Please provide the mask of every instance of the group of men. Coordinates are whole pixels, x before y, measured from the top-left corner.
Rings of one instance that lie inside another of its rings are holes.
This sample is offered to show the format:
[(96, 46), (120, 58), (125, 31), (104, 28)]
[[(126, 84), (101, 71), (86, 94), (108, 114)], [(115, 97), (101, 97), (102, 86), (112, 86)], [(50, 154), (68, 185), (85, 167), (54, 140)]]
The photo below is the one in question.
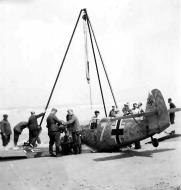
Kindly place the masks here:
[[(31, 115), (28, 121), (29, 122), (24, 121), (20, 122), (16, 125), (15, 125), (13, 129), (14, 133), (14, 145), (16, 148), (18, 140), (20, 135), (25, 128), (28, 128), (29, 130), (29, 138), (28, 142), (31, 147), (34, 147), (36, 142), (37, 141), (39, 140), (38, 135), (40, 131), (40, 128), (37, 121), (38, 118), (44, 115), (44, 113), (38, 114), (40, 115), (35, 115), (35, 112), (31, 112)], [(12, 133), (11, 127), (9, 122), (8, 119), (8, 115), (6, 114), (3, 115), (3, 119), (0, 123), (0, 132), (2, 139), (2, 144), (5, 148), (7, 146), (10, 141), (10, 137)]]
[[(63, 131), (67, 130), (72, 136), (74, 146), (78, 146), (76, 147), (77, 152), (75, 153), (81, 153), (80, 140), (80, 132), (81, 130), (78, 118), (75, 116), (72, 109), (67, 110), (66, 122), (57, 118), (56, 113), (57, 113), (57, 109), (53, 108), (48, 116), (46, 121), (47, 123), (48, 132), (49, 140), (49, 152), (51, 156), (59, 156), (60, 154), (60, 133)], [(37, 116), (33, 110), (28, 120), (28, 122), (21, 122), (16, 125), (15, 126), (13, 130), (14, 130), (14, 142), (15, 148), (16, 148), (18, 141), (20, 135), (25, 128), (29, 128), (29, 138), (27, 145), (33, 148), (34, 147), (36, 146), (36, 142), (40, 143), (40, 140), (39, 135), (42, 129), (41, 128), (38, 124), (37, 118), (43, 117), (45, 113), (40, 113)], [(10, 141), (10, 137), (12, 133), (11, 127), (9, 122), (8, 119), (8, 115), (4, 113), (3, 118), (3, 119), (0, 123), (0, 131), (2, 139), (2, 143), (4, 147), (6, 147)], [(53, 147), (54, 143), (56, 147), (56, 153), (55, 155), (53, 151)]]
[[(142, 107), (142, 103), (140, 102), (138, 103), (133, 103), (133, 107), (131, 108), (130, 109), (129, 103), (124, 104), (123, 109), (122, 107), (123, 116), (124, 116), (132, 114), (137, 114), (144, 113), (144, 111)], [(96, 110), (94, 113), (95, 115), (92, 117), (90, 125), (90, 128), (93, 129), (97, 128), (97, 125), (100, 120), (99, 117), (100, 112)], [(109, 113), (109, 117), (115, 117), (120, 116), (120, 113), (118, 109), (114, 106), (112, 106), (112, 108)], [(169, 116), (170, 118), (170, 124), (174, 124), (175, 114), (174, 112), (170, 112)], [(174, 108), (176, 107), (172, 101), (171, 97), (170, 99), (169, 97), (168, 101), (170, 109)], [(140, 141), (136, 141), (138, 142), (135, 142), (135, 149), (140, 149), (141, 147)]]
[[(142, 113), (144, 112), (142, 108), (142, 103), (140, 102), (138, 103), (133, 103), (133, 106), (134, 107), (130, 108), (129, 103), (124, 104), (123, 109), (122, 107), (123, 116), (129, 115), (131, 114), (135, 114)], [(114, 106), (112, 106), (112, 108), (110, 112), (109, 113), (109, 117), (115, 117), (120, 115), (120, 111)]]
[[(59, 156), (60, 154), (60, 135), (61, 131), (63, 131), (67, 129), (71, 134), (73, 142), (75, 152), (74, 152), (75, 154), (79, 153), (80, 155), (81, 151), (81, 141), (80, 136), (81, 130), (78, 118), (75, 116), (72, 109), (70, 109), (67, 111), (66, 122), (57, 118), (56, 113), (57, 113), (57, 109), (53, 108), (51, 111), (51, 112), (47, 118), (47, 122), (48, 134), (50, 140), (49, 143), (49, 150), (50, 156)], [(53, 147), (54, 143), (56, 147), (56, 155), (53, 151)]]
[[(57, 109), (53, 108), (48, 116), (46, 121), (47, 123), (48, 132), (49, 140), (49, 152), (51, 156), (59, 156), (60, 154), (60, 133), (67, 130), (71, 134), (73, 141), (73, 143), (76, 149), (76, 153), (81, 153), (81, 140), (80, 136), (81, 130), (78, 118), (75, 116), (72, 109), (67, 110), (66, 122), (57, 118), (56, 113), (57, 113)], [(37, 119), (45, 115), (45, 113), (41, 113), (37, 115), (36, 115), (34, 111), (32, 111), (30, 116), (28, 122), (21, 122), (17, 124), (14, 128), (14, 144), (16, 148), (17, 144), (20, 135), (25, 128), (29, 128), (29, 137), (28, 144), (31, 148), (36, 146), (36, 142), (41, 143), (40, 140), (39, 135), (42, 129), (41, 128), (38, 124), (38, 123)], [(3, 118), (3, 119), (0, 123), (0, 132), (2, 139), (2, 144), (5, 148), (6, 147), (10, 141), (10, 137), (12, 133), (12, 132), (10, 124), (8, 120), (8, 115), (4, 113)], [(142, 108), (142, 103), (134, 103), (132, 109), (129, 108), (129, 103), (125, 104), (122, 110), (124, 116), (127, 115), (132, 114), (143, 113), (144, 112)], [(91, 120), (91, 127), (92, 129), (96, 128), (99, 121), (100, 121), (99, 116), (100, 112), (96, 110), (94, 115)], [(111, 106), (113, 107), (109, 113), (109, 117), (114, 117), (118, 116), (119, 112), (119, 111), (115, 106)], [(175, 113), (170, 112), (170, 123), (174, 125)], [(176, 107), (173, 102), (171, 98), (169, 98), (168, 101), (170, 108), (171, 109)], [(56, 149), (56, 155), (53, 150), (53, 146), (55, 143)], [(136, 148), (141, 147), (139, 141), (136, 146), (136, 143), (135, 146)]]

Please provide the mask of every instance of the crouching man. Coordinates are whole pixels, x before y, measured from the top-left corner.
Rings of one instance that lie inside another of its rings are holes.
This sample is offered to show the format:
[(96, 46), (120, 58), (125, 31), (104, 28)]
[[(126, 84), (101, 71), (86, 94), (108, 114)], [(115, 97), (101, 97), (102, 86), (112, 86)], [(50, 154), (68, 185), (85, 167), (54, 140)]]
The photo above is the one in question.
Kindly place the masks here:
[(71, 135), (72, 133), (73, 145), (73, 149), (75, 154), (79, 153), (80, 154), (82, 150), (81, 147), (81, 130), (78, 118), (75, 116), (72, 109), (69, 109), (67, 112), (67, 117), (66, 115), (67, 122), (63, 123), (66, 125), (67, 125), (67, 129), (70, 133)]
[[(64, 124), (64, 121), (58, 119), (56, 115), (57, 111), (57, 109), (53, 108), (52, 108), (51, 112), (47, 118), (47, 124), (49, 140), (49, 152), (50, 156), (59, 156), (60, 154), (60, 131), (65, 129), (65, 127), (61, 125)], [(56, 153), (55, 155), (53, 151), (53, 147), (54, 143), (56, 147)]]
[(14, 145), (16, 149), (17, 145), (19, 137), (24, 129), (27, 127), (28, 127), (28, 122), (23, 121), (21, 122), (20, 122), (16, 125), (15, 126), (13, 130), (14, 130)]

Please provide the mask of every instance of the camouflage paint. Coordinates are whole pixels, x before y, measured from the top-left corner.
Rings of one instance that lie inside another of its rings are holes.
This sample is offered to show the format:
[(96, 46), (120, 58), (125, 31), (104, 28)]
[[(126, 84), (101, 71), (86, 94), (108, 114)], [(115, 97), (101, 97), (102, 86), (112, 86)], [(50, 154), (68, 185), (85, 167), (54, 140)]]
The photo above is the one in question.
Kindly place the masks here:
[(98, 151), (112, 151), (119, 148), (126, 146), (135, 142), (135, 141), (139, 141), (147, 138), (152, 136), (157, 133), (159, 133), (164, 130), (169, 126), (169, 120), (168, 111), (165, 104), (163, 97), (161, 93), (158, 89), (153, 89), (155, 90), (152, 90), (147, 99), (146, 112), (155, 111), (156, 109), (156, 113), (154, 115), (137, 118), (125, 119), (121, 120), (119, 128), (124, 130), (123, 131), (123, 135), (119, 135), (119, 138), (120, 144), (117, 143), (116, 138), (115, 136), (111, 135), (112, 129), (115, 129), (118, 121), (113, 121), (109, 118), (103, 118), (98, 125), (99, 126), (95, 129), (90, 129), (89, 125), (83, 126), (81, 127), (83, 128), (82, 133), (82, 142), (94, 149)]

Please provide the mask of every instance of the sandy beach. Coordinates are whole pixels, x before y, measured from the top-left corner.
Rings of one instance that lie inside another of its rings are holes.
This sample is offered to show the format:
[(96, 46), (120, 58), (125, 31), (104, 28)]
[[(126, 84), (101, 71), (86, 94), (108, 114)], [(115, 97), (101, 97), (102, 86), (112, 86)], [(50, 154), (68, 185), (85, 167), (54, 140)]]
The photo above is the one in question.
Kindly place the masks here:
[[(145, 144), (149, 139), (142, 141), (142, 150), (125, 149), (121, 152), (111, 153), (91, 153), (90, 151), (86, 151), (84, 146), (84, 153), (80, 155), (69, 155), (56, 158), (46, 157), (35, 158), (15, 160), (0, 161), (0, 186), (4, 190), (47, 190), (45, 189), (59, 190), (117, 190), (121, 189), (126, 190), (168, 190), (172, 189), (179, 190), (181, 189), (181, 167), (180, 163), (181, 151), (181, 140), (180, 117), (180, 113), (177, 115), (175, 128), (176, 130), (176, 137), (167, 139), (161, 142), (158, 148), (154, 148), (151, 144)], [(161, 134), (160, 136), (165, 136), (165, 134)]]

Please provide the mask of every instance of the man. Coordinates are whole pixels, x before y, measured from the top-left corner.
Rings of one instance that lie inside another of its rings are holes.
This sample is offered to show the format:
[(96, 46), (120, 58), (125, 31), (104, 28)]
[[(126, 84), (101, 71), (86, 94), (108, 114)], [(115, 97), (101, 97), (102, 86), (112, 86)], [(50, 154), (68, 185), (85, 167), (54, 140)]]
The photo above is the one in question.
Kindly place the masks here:
[(138, 108), (137, 107), (137, 103), (133, 103), (132, 114), (138, 114), (139, 112)]
[(116, 112), (117, 114), (116, 110), (116, 107), (114, 106), (112, 106), (112, 108), (109, 113), (109, 117), (116, 117)]
[[(174, 122), (175, 118), (175, 112), (170, 112), (169, 116), (170, 118), (170, 123), (172, 124), (176, 123)], [(171, 109), (176, 108), (175, 104), (173, 103), (171, 98), (169, 98), (168, 101), (170, 108)]]
[(123, 114), (123, 116), (129, 115), (132, 114), (132, 111), (129, 107), (129, 103), (125, 103), (127, 104), (124, 104), (124, 106), (122, 110)]
[(73, 146), (74, 152), (75, 154), (79, 153), (80, 154), (82, 149), (81, 148), (81, 137), (80, 135), (81, 129), (78, 118), (75, 116), (72, 109), (69, 109), (67, 112), (67, 117), (66, 115), (67, 120), (68, 121), (63, 124), (67, 125), (68, 132), (69, 131), (72, 135), (73, 140), (73, 144), (74, 148)]
[(36, 116), (34, 111), (31, 111), (31, 116), (30, 116), (28, 121), (29, 135), (29, 143), (30, 147), (35, 147), (35, 144), (39, 134), (40, 128), (39, 128), (37, 119), (43, 116), (45, 113), (41, 113), (37, 115)]
[(138, 112), (140, 113), (144, 113), (144, 111), (142, 107), (142, 102), (139, 102), (138, 105), (137, 109), (138, 107)]
[(94, 113), (95, 115), (91, 118), (90, 125), (91, 130), (92, 129), (96, 129), (97, 127), (97, 125), (100, 121), (99, 116), (100, 112), (96, 110)]
[(1, 130), (2, 142), (4, 147), (7, 146), (10, 140), (10, 137), (12, 133), (10, 124), (8, 120), (8, 115), (6, 114), (3, 115), (3, 120), (1, 122)]
[(14, 131), (14, 145), (16, 148), (18, 140), (20, 135), (24, 129), (28, 126), (28, 122), (22, 121), (24, 122), (21, 122), (16, 125), (15, 124)]
[[(51, 112), (47, 118), (47, 122), (48, 134), (50, 140), (49, 141), (49, 152), (50, 156), (59, 156), (60, 154), (60, 131), (66, 128), (63, 126), (59, 126), (65, 123), (64, 122), (64, 121), (58, 119), (56, 115), (57, 111), (57, 109), (53, 108), (52, 108)], [(56, 150), (56, 154), (53, 153), (53, 146), (55, 142)]]

